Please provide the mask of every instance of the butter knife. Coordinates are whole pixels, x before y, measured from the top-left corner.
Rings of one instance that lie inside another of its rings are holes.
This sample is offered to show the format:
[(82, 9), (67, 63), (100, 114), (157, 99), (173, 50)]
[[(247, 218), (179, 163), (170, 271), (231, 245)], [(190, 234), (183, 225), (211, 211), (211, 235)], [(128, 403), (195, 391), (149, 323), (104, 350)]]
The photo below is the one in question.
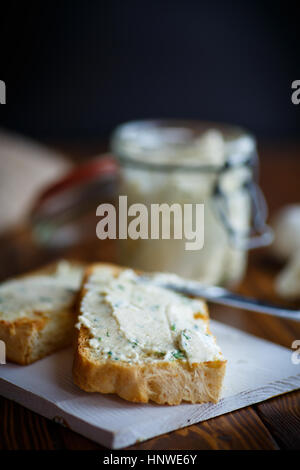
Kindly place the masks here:
[(150, 275), (141, 275), (140, 278), (143, 281), (148, 281), (155, 285), (173, 290), (186, 295), (190, 295), (203, 298), (214, 303), (233, 307), (270, 315), (278, 317), (300, 321), (300, 310), (285, 308), (264, 301), (234, 293), (222, 287), (207, 285), (196, 281), (184, 279), (172, 274), (157, 273)]

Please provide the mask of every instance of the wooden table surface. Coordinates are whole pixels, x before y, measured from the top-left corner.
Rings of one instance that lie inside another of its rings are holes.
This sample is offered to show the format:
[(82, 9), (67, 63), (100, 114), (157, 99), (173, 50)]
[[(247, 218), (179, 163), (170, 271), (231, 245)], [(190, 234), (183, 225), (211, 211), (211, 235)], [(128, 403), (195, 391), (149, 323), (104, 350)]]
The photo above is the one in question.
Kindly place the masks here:
[[(300, 391), (295, 391), (231, 413), (163, 435), (133, 446), (129, 449), (296, 449), (300, 449)], [(9, 400), (0, 397), (0, 449), (104, 449), (91, 441), (40, 416)], [(260, 180), (272, 214), (281, 206), (288, 203), (300, 202), (300, 145), (265, 145), (260, 149), (261, 163), (261, 175)], [(226, 307), (211, 306), (211, 317), (289, 348), (295, 339), (300, 339), (300, 323), (272, 318), (265, 315), (256, 314)], [(19, 228), (0, 239), (0, 278), (2, 279), (40, 265), (57, 255), (46, 253), (32, 244), (27, 229)], [(280, 268), (269, 256), (267, 250), (259, 250), (250, 254), (249, 266), (246, 277), (239, 289), (243, 293), (267, 300), (280, 301), (273, 292), (273, 279)], [(108, 260), (113, 257), (114, 247), (110, 244), (105, 245), (101, 243), (101, 248), (94, 249), (90, 246), (78, 248), (66, 254), (89, 260), (95, 258)], [(81, 149), (81, 155), (92, 153)]]

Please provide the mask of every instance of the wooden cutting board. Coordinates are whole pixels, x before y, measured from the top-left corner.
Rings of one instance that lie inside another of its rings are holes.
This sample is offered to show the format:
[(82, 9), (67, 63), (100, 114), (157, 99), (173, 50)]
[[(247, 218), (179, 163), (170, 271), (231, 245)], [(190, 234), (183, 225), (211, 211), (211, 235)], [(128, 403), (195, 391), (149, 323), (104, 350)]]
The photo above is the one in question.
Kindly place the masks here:
[(179, 428), (211, 418), (267, 399), (280, 394), (300, 388), (300, 365), (292, 362), (292, 351), (213, 320), (210, 325), (228, 361), (228, 365), (222, 398), (218, 404), (164, 406), (153, 404), (133, 404), (111, 395), (87, 394), (76, 387), (72, 382), (71, 372), (72, 362), (72, 353), (70, 349), (59, 352), (36, 363), (25, 367), (9, 363), (0, 367), (0, 394), (15, 401), (32, 410), (50, 419), (54, 420), (99, 443), (112, 448), (121, 448)]

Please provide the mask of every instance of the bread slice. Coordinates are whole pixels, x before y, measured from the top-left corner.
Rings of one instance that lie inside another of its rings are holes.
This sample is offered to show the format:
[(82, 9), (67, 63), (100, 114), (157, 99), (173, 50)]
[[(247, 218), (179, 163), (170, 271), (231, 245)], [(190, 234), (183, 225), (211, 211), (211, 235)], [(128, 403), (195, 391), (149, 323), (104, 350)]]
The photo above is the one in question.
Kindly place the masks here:
[(76, 319), (75, 306), (83, 274), (83, 265), (73, 262), (61, 261), (48, 267), (5, 282), (0, 285), (0, 340), (4, 341), (6, 350), (6, 359), (23, 365), (31, 363), (63, 347), (72, 343), (74, 324)]
[(98, 263), (87, 268), (80, 297), (80, 309), (77, 326), (79, 330), (73, 366), (73, 380), (80, 388), (88, 392), (114, 393), (129, 401), (146, 403), (150, 400), (160, 404), (176, 405), (183, 401), (195, 403), (217, 402), (220, 396), (226, 366), (226, 362), (209, 330), (209, 319), (206, 303), (199, 299), (192, 299), (159, 287), (140, 283), (136, 274), (132, 271), (113, 265)]

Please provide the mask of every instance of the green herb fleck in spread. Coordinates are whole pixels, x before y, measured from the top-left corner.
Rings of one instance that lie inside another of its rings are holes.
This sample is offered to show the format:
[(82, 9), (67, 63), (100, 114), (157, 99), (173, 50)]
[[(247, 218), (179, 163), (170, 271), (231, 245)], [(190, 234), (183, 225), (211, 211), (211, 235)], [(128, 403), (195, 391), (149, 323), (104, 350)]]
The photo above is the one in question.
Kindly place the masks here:
[(189, 336), (184, 332), (182, 333), (184, 337), (188, 340), (189, 340), (192, 338)]
[(182, 351), (178, 350), (174, 352), (172, 352), (172, 356), (176, 359), (181, 360), (181, 359), (185, 359), (185, 355)]

